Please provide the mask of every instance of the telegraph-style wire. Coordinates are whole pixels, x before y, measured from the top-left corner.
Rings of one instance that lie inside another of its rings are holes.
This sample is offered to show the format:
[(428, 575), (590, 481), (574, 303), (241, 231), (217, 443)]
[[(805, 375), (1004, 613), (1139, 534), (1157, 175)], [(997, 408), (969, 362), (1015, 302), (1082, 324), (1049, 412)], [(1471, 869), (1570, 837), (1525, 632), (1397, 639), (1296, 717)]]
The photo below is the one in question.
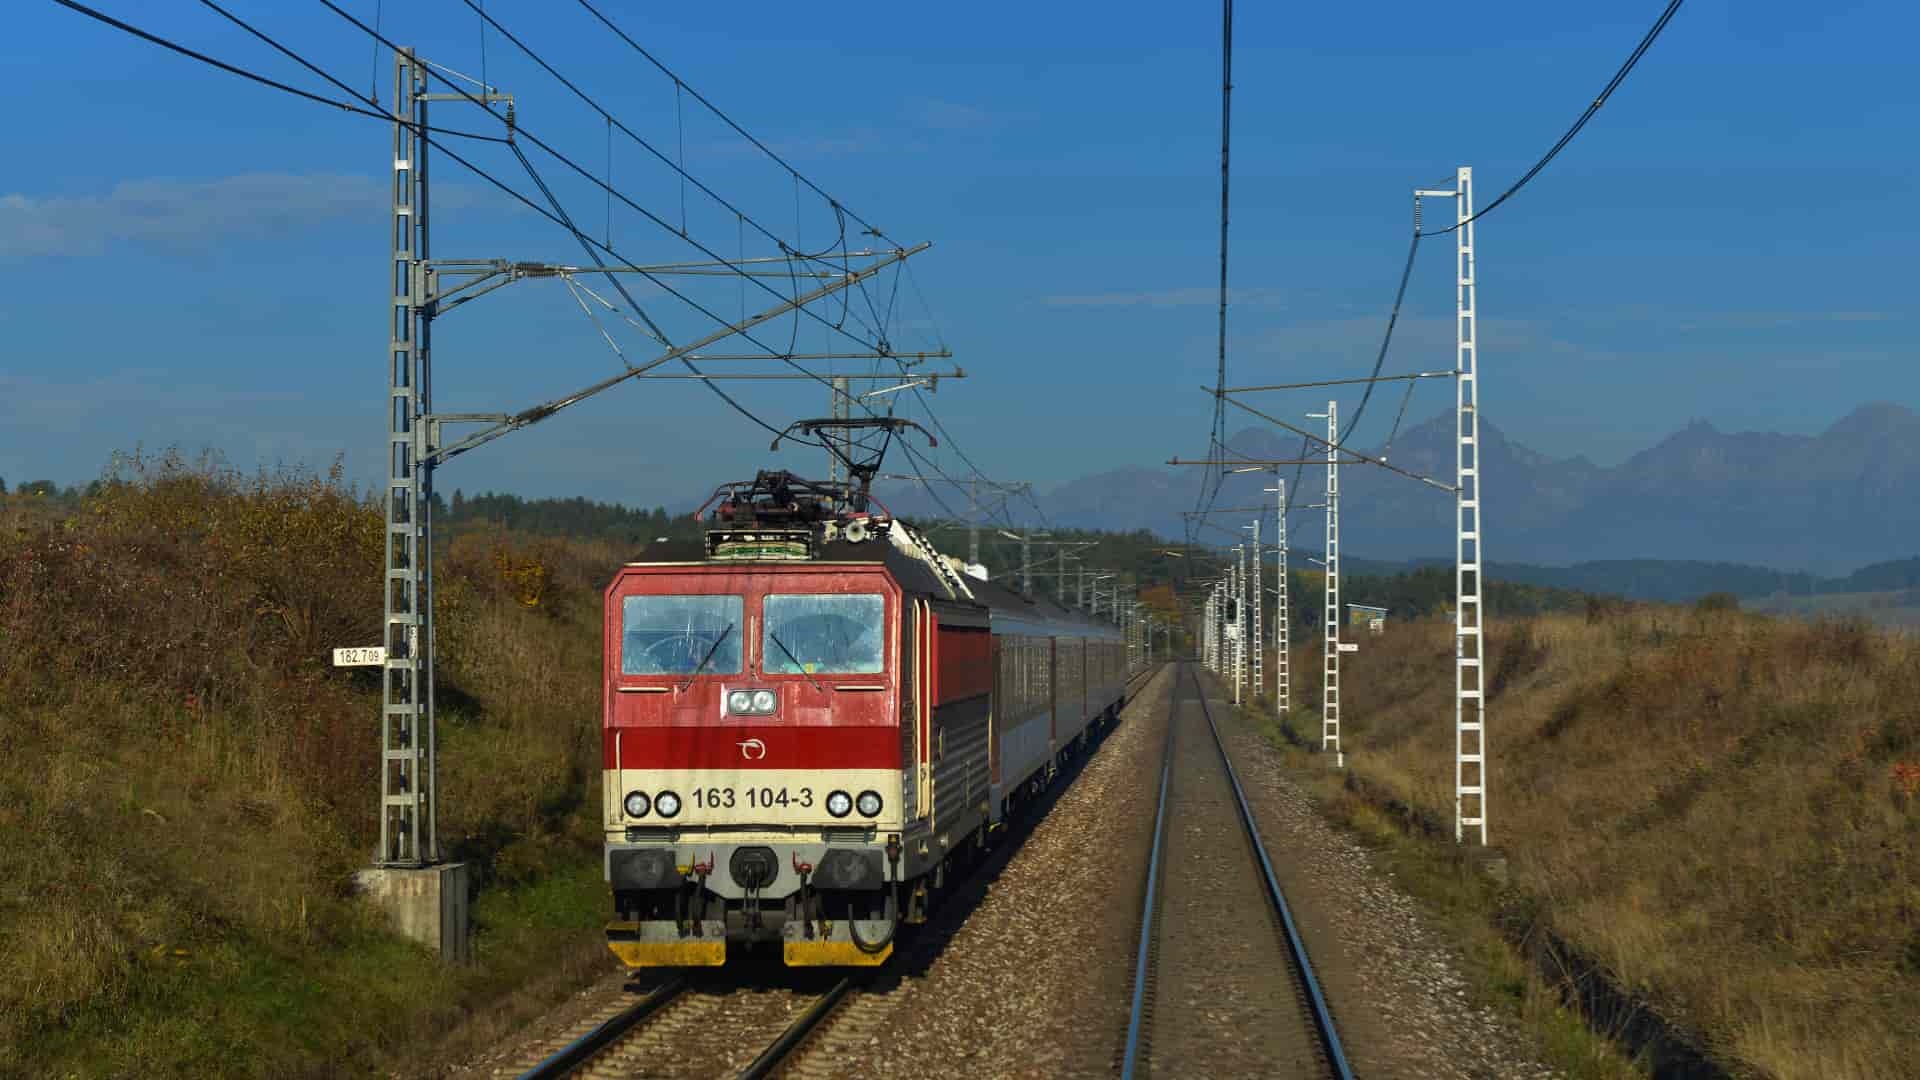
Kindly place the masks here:
[[(571, 158), (524, 127), (516, 124), (513, 130), (591, 184), (603, 188), (623, 204), (690, 245), (712, 260), (738, 273), (741, 269), (695, 237), (680, 234), (670, 223), (603, 181)], [(331, 0), (319, 0), (320, 4), (365, 33), (372, 36), (391, 49), (399, 51), (399, 47)], [(474, 96), (454, 82), (441, 78), (443, 82), (468, 101), (497, 118), (503, 119), (488, 102)], [(869, 350), (880, 351), (877, 343), (863, 339), (838, 327), (839, 333)], [(818, 313), (801, 307), (795, 314), (813, 319), (826, 326), (833, 326)], [(776, 290), (754, 278), (753, 284), (777, 299), (785, 299)], [(799, 258), (820, 257), (797, 251)], [(491, 21), (495, 28), (506, 34), (496, 21)]]
[[(727, 321), (654, 275), (642, 270), (608, 245), (602, 245), (582, 233), (562, 211), (558, 214), (535, 203), (525, 195), (451, 149), (423, 134), (425, 141), (501, 191), (552, 222), (568, 230), (587, 247), (591, 257), (596, 246), (629, 268), (637, 271), (654, 284), (722, 326), (730, 325)], [(360, 97), (359, 93), (334, 76), (256, 27), (228, 11), (212, 0), (200, 0), (203, 4), (286, 56), (350, 95)], [(781, 434), (782, 430), (762, 419), (709, 379), (701, 379), (702, 384), (740, 415), (772, 434)], [(487, 139), (511, 145), (539, 186), (545, 191), (545, 185), (518, 147), (508, 139)], [(774, 356), (779, 356), (776, 350), (761, 342), (749, 332), (741, 330), (738, 335)], [(824, 449), (824, 445), (793, 436), (793, 442)], [(683, 359), (683, 363), (697, 374), (699, 370)], [(647, 318), (635, 305), (635, 312)], [(58, 0), (66, 4), (71, 0)]]
[(832, 205), (843, 210), (868, 233), (895, 246), (899, 246), (875, 225), (834, 198), (755, 137), (654, 56), (587, 0), (577, 0), (581, 5), (624, 43), (679, 86), (742, 137), (746, 139), (770, 159), (790, 173), (799, 184), (803, 184)]
[(1479, 211), (1447, 228), (1422, 234), (1429, 237), (1446, 235), (1485, 216), (1515, 194), (1543, 170), (1564, 149), (1606, 102), (1612, 93), (1620, 86), (1680, 7), (1684, 0), (1671, 0), (1667, 7), (1600, 93), (1553, 146), (1517, 181)]
[[(377, 110), (377, 99), (371, 109), (312, 93), (223, 61), (125, 22), (73, 0), (53, 0), (57, 4), (123, 32), (233, 75), (305, 100), (334, 107), (346, 113), (388, 122), (395, 122), (395, 116)], [(506, 138), (446, 128), (419, 125), (400, 121), (410, 128), (483, 142), (504, 143)]]

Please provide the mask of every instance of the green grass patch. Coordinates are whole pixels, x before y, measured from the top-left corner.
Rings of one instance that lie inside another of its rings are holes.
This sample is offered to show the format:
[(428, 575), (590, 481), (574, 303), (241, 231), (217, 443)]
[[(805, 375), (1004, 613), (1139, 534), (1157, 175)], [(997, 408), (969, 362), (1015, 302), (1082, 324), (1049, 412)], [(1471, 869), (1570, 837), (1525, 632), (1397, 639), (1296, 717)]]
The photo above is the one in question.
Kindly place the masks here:
[(0, 1073), (28, 1072), (61, 1077), (258, 1075), (293, 1077), (371, 1075), (393, 1070), (430, 1030), (438, 1029), (551, 969), (556, 952), (591, 955), (601, 950), (599, 929), (606, 919), (606, 895), (597, 860), (581, 859), (534, 883), (482, 892), (475, 906), (475, 964), (465, 969), (449, 968), (430, 952), (369, 924), (317, 949), (239, 934), (199, 947), (169, 947), (143, 954), (126, 999), (112, 1006), (88, 1005), (30, 1034), (0, 1058)]

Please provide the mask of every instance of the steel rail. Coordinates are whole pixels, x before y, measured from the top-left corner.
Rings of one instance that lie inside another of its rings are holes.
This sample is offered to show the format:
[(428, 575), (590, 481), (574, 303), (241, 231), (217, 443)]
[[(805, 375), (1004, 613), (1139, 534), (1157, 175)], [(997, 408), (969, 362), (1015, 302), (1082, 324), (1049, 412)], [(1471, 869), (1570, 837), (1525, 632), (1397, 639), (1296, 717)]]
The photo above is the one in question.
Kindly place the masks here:
[(1198, 700), (1231, 785), (1242, 822), (1261, 868), (1267, 896), (1282, 922), (1287, 943), (1308, 996), (1313, 1019), (1336, 1075), (1341, 1080), (1352, 1080), (1353, 1075), (1324, 997), (1314, 974), (1304, 944), (1278, 882), (1252, 812), (1223, 741), (1207, 706), (1204, 687), (1199, 685), (1195, 674), (1196, 685), (1200, 692)]
[(557, 1051), (522, 1074), (518, 1080), (546, 1080), (566, 1076), (588, 1062), (670, 1002), (677, 999), (687, 986), (685, 976), (675, 976), (653, 990), (638, 1002)]
[[(763, 1080), (776, 1074), (835, 1011), (846, 996), (865, 982), (871, 975), (849, 975), (838, 982), (804, 1012), (749, 1065), (739, 1075), (739, 1080)], [(1133, 692), (1152, 678), (1163, 665), (1149, 665), (1127, 677), (1123, 682), (1123, 696), (1130, 698)], [(890, 965), (879, 970), (890, 970)]]
[(794, 1052), (814, 1033), (856, 986), (856, 976), (850, 975), (843, 978), (790, 1025), (750, 1064), (739, 1075), (739, 1080), (763, 1080), (774, 1075)]
[(1144, 1025), (1146, 990), (1149, 979), (1162, 843), (1166, 828), (1165, 811), (1170, 783), (1176, 725), (1173, 718), (1178, 706), (1169, 690), (1168, 726), (1156, 810), (1134, 977), (1134, 984), (1121, 1074), (1124, 1080), (1134, 1078), (1138, 1066)]

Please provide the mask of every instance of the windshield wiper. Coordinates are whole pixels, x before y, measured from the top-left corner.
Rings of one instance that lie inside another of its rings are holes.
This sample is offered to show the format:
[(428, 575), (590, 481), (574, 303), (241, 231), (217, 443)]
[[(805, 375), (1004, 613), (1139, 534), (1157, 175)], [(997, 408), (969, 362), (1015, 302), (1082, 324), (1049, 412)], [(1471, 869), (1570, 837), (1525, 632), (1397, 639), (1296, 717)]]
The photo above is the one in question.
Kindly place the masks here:
[(778, 647), (794, 665), (798, 672), (807, 678), (817, 691), (824, 693), (824, 689), (792, 651), (768, 628), (767, 637)]
[(720, 645), (730, 634), (734, 627), (734, 623), (729, 623), (720, 635), (716, 636), (715, 640), (694, 670), (689, 674), (687, 679), (680, 685), (679, 689), (682, 693), (690, 686), (694, 678), (698, 676), (715, 654)]

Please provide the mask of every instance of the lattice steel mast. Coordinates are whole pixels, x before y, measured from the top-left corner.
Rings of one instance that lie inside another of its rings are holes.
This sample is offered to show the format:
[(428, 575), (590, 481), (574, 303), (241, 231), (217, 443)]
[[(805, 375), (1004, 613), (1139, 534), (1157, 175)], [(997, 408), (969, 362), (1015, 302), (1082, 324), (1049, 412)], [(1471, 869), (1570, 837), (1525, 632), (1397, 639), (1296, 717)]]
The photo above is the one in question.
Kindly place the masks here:
[(1326, 536), (1323, 632), (1323, 735), (1322, 750), (1335, 753), (1337, 766), (1345, 765), (1340, 736), (1340, 604), (1338, 438), (1337, 400), (1329, 400), (1326, 414), (1309, 414), (1314, 418), (1324, 417), (1327, 421)]
[(1251, 522), (1252, 542), (1251, 578), (1248, 591), (1252, 601), (1251, 618), (1251, 700), (1256, 701), (1265, 693), (1264, 664), (1265, 641), (1262, 625), (1262, 610), (1264, 606), (1261, 569), (1263, 554), (1260, 541), (1260, 520), (1256, 518)]
[[(700, 350), (859, 283), (929, 246), (842, 253), (865, 263), (807, 275), (820, 279), (815, 288), (781, 297), (772, 307), (677, 345), (571, 394), (513, 413), (436, 413), (432, 407), (431, 328), (436, 317), (504, 285), (539, 278), (571, 279), (586, 268), (500, 259), (431, 259), (427, 114), (433, 100), (508, 105), (507, 130), (512, 133), (512, 96), (484, 86), (479, 93), (439, 94), (428, 92), (428, 63), (409, 48), (395, 50), (389, 241), (386, 467), (381, 497), (385, 521), (383, 571), (380, 837), (374, 863), (381, 867), (421, 867), (440, 860), (437, 827), (432, 531), (433, 477), (440, 463), (545, 418), (630, 379), (653, 377), (654, 368), (681, 358), (699, 358)], [(709, 274), (721, 272), (711, 264), (687, 263), (652, 267), (596, 265), (591, 273)], [(449, 442), (443, 435), (445, 424), (478, 425), (478, 430)], [(792, 377), (785, 375), (688, 375), (708, 379)], [(881, 353), (828, 353), (821, 358), (845, 356), (892, 357)], [(725, 272), (750, 273), (736, 265)]]
[(416, 391), (426, 362), (424, 344), (431, 313), (416, 301), (419, 268), (427, 243), (426, 214), (415, 204), (424, 199), (424, 103), (420, 99), (426, 77), (408, 52), (396, 52), (391, 197), (391, 272), (389, 310), (389, 385), (384, 547), (383, 676), (380, 836), (376, 865), (419, 865), (437, 858), (437, 846), (431, 836), (432, 753), (424, 732), (433, 722), (422, 677), (427, 672), (415, 650), (423, 607), (421, 553), (430, 549), (428, 526), (422, 515), (421, 426), (415, 420), (426, 404)]
[(1276, 644), (1276, 716), (1285, 717), (1290, 709), (1290, 634), (1288, 544), (1286, 521), (1285, 479), (1279, 478), (1276, 466), (1276, 537), (1278, 553), (1277, 573)]

